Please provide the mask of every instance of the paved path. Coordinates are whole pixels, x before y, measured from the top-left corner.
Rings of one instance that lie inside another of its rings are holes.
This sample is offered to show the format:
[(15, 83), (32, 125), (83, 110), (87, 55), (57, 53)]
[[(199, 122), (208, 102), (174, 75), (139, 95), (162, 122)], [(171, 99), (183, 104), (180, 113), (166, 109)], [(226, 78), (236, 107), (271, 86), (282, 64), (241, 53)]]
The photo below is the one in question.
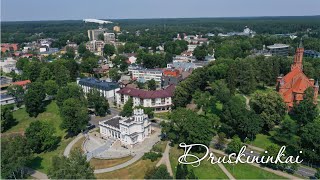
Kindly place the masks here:
[(242, 94), (243, 98), (244, 97), (246, 101), (246, 107), (249, 111), (251, 109), (250, 106), (249, 102), (250, 104), (250, 100), (246, 95)]
[[(234, 176), (226, 169), (222, 163), (218, 163), (219, 168), (225, 173), (230, 180), (235, 180)], [(216, 155), (213, 154), (214, 158), (217, 159)]]
[(124, 168), (132, 164), (141, 159), (146, 152), (150, 152), (151, 148), (152, 150), (153, 145), (159, 141), (160, 141), (160, 131), (156, 131), (151, 137), (143, 141), (147, 141), (148, 142), (145, 146), (140, 149), (136, 150), (133, 153), (132, 151), (133, 158), (126, 162), (109, 168), (99, 169), (94, 170), (95, 175), (96, 174), (109, 172)]
[(173, 176), (172, 168), (171, 165), (169, 157), (170, 145), (169, 146), (170, 142), (167, 142), (167, 144), (164, 152), (161, 159), (160, 160), (157, 164), (156, 166), (158, 167), (159, 166), (162, 164), (165, 164), (170, 175)]
[(49, 179), (47, 175), (39, 171), (37, 171), (33, 169), (26, 167), (26, 168), (28, 172), (29, 173), (31, 174), (29, 175), (36, 179)]
[(65, 149), (63, 155), (67, 157), (68, 157), (74, 144), (81, 139), (84, 135), (81, 133), (79, 134), (78, 135), (78, 136), (69, 143)]
[[(261, 167), (259, 164), (254, 163), (249, 165), (252, 165), (259, 168), (272, 173), (276, 174), (276, 175), (284, 177), (290, 179), (301, 179), (297, 177), (286, 173), (281, 171), (274, 170), (270, 168), (265, 167)], [(222, 151), (211, 148), (210, 149), (212, 152), (226, 156), (228, 156), (227, 154)]]

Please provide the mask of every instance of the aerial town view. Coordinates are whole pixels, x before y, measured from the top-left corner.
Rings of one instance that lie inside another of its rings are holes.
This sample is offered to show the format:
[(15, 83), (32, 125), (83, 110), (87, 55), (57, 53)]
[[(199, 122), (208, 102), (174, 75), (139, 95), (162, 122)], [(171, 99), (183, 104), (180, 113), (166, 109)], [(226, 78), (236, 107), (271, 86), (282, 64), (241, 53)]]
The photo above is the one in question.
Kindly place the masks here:
[(92, 0), (43, 1), (35, 0), (1, 0), (1, 55), (0, 59), (1, 87), (0, 97), (1, 111), (1, 179), (233, 179), (320, 179), (320, 97), (319, 93), (320, 69), (320, 0), (268, 0), (264, 1), (250, 0), (163, 0), (159, 1), (143, 0), (120, 0), (114, 1)]

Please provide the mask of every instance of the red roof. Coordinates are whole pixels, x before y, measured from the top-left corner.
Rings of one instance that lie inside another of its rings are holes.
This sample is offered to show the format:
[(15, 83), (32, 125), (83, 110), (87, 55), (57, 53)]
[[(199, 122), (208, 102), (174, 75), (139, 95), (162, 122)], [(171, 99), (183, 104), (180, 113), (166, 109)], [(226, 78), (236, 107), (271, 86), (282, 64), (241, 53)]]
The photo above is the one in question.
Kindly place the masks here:
[[(310, 87), (315, 87), (314, 82), (315, 81), (310, 79), (303, 73), (302, 66), (303, 50), (302, 48), (298, 48), (296, 52), (294, 64), (292, 66), (291, 71), (282, 78), (280, 79), (278, 83), (280, 83), (279, 90), (279, 91), (288, 107), (290, 108), (293, 106), (294, 102), (303, 100), (303, 95), (306, 89)], [(315, 99), (317, 99), (316, 95), (315, 94)]]
[(25, 81), (21, 81), (13, 82), (13, 84), (21, 86), (24, 86), (28, 84), (28, 83), (32, 83), (31, 82), (30, 80), (23, 80)]
[(138, 97), (144, 99), (164, 98), (168, 97), (172, 97), (173, 96), (174, 88), (175, 90), (175, 85), (171, 85), (164, 89), (152, 91), (149, 91), (138, 89), (127, 87), (124, 88), (118, 91), (117, 92), (117, 93), (127, 95), (134, 97)]

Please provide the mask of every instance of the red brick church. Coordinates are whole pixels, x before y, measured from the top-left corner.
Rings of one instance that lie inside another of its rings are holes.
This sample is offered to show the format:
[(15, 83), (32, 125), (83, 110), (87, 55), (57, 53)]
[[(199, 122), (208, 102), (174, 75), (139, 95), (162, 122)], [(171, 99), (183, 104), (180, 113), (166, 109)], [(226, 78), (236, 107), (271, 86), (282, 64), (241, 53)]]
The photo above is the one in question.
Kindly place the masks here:
[(317, 98), (319, 89), (319, 85), (317, 80), (316, 84), (314, 79), (309, 79), (303, 72), (303, 67), (302, 63), (303, 59), (304, 47), (303, 49), (302, 44), (301, 42), (298, 48), (297, 47), (296, 53), (294, 58), (294, 62), (291, 66), (291, 70), (289, 73), (282, 77), (283, 76), (278, 77), (277, 84), (277, 90), (281, 95), (283, 98), (285, 103), (286, 103), (288, 110), (292, 110), (291, 109), (296, 101), (298, 103), (303, 100), (305, 90), (310, 87), (314, 88), (314, 103), (317, 103)]

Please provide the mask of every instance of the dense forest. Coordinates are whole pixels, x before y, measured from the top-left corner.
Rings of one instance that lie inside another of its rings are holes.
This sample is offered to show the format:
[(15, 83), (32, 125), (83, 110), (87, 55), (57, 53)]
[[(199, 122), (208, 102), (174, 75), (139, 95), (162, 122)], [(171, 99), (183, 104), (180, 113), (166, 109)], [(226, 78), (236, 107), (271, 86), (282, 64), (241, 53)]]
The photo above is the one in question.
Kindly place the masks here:
[[(309, 16), (305, 17), (267, 17), (245, 18), (194, 18), (158, 19), (123, 19), (111, 20), (115, 23), (105, 26), (110, 29), (115, 25), (120, 25), (122, 29), (128, 32), (134, 32), (138, 30), (143, 31), (148, 30), (148, 33), (158, 35), (164, 34), (171, 38), (178, 33), (196, 34), (198, 33), (205, 34), (210, 32), (215, 34), (235, 31), (240, 32), (247, 26), (259, 34), (279, 34), (296, 33), (297, 35), (306, 34), (310, 37), (319, 38), (320, 36), (320, 16)], [(39, 38), (56, 38), (62, 41), (68, 39), (79, 43), (86, 41), (87, 34), (86, 30), (90, 29), (97, 28), (97, 24), (88, 23), (78, 20), (70, 20), (66, 21), (45, 21), (23, 22), (1, 22), (2, 30), (1, 34), (2, 38), (2, 42), (13, 42), (20, 43), (35, 40)]]

